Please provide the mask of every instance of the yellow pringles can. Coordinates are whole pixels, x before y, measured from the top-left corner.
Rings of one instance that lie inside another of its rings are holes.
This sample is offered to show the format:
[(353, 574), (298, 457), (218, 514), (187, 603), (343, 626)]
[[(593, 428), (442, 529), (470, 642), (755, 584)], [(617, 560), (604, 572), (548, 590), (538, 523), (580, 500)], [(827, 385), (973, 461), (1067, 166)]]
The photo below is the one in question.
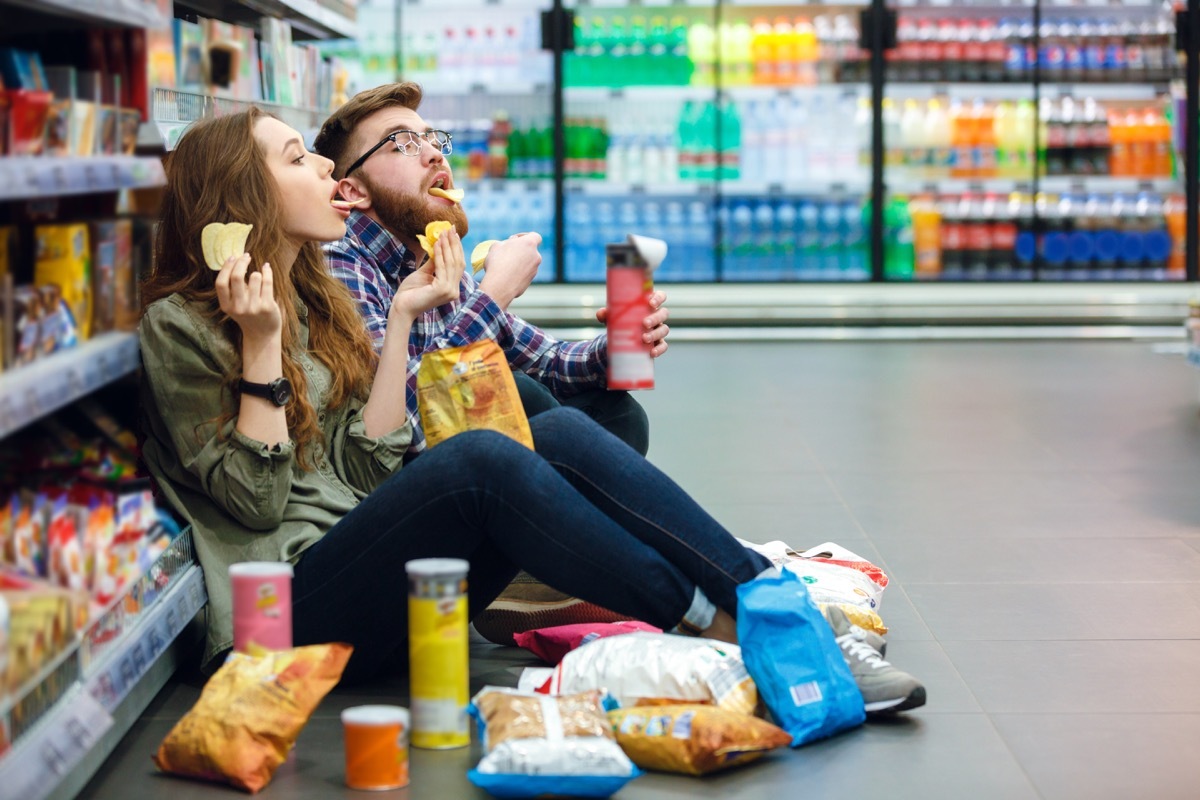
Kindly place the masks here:
[(408, 578), (410, 705), (412, 716), (411, 746), (426, 749), (448, 749), (468, 746), (470, 742), (467, 711), (469, 699), (467, 576), (470, 564), (462, 559), (431, 558), (408, 561), (405, 566)]

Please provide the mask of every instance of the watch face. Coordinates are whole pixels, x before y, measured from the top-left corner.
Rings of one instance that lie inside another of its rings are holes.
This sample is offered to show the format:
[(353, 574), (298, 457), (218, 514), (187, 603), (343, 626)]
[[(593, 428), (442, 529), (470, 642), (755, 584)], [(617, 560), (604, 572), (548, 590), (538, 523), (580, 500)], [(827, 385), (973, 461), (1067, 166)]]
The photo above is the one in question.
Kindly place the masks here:
[(286, 405), (291, 400), (293, 391), (290, 382), (285, 378), (281, 378), (272, 385), (273, 393), (273, 401), (280, 406)]

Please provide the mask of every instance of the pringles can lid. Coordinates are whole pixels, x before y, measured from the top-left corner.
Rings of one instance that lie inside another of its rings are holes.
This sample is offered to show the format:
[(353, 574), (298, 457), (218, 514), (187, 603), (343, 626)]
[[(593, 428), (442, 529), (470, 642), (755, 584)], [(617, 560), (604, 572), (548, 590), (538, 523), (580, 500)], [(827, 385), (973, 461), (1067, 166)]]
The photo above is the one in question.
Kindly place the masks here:
[(469, 562), (463, 559), (447, 558), (427, 558), (412, 560), (405, 563), (405, 570), (410, 577), (423, 578), (454, 577), (464, 577), (469, 571)]
[(232, 577), (247, 577), (254, 578), (287, 576), (293, 577), (293, 568), (291, 564), (286, 562), (238, 562), (230, 565), (228, 574)]

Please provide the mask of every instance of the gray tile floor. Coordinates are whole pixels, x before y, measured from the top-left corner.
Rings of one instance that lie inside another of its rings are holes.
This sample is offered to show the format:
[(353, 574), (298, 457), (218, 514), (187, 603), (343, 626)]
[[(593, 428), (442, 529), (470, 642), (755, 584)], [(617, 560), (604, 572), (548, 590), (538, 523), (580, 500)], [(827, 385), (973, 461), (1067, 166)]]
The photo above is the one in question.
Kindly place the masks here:
[[(658, 389), (643, 396), (653, 418), (652, 458), (742, 538), (807, 546), (831, 539), (879, 562), (893, 577), (880, 610), (891, 632), (888, 656), (928, 686), (927, 707), (709, 779), (647, 774), (617, 795), (624, 800), (691, 797), (922, 798), (1195, 798), (1200, 796), (1200, 434), (1200, 372), (1176, 356), (1156, 355), (1146, 343), (683, 344), (657, 363)], [(182, 675), (160, 694), (84, 793), (90, 799), (170, 795), (178, 800), (231, 795), (229, 790), (157, 776), (148, 755), (200, 691), (197, 678)], [(340, 709), (363, 701), (406, 702), (405, 680), (398, 676), (364, 689), (334, 690), (301, 735), (296, 753), (261, 794), (264, 799), (363, 796), (342, 787)], [(393, 795), (412, 798), (483, 798), (463, 775), (480, 756), (477, 747), (453, 752), (414, 752), (412, 786)], [(512, 684), (531, 657), (479, 641), (472, 646), (472, 685)]]

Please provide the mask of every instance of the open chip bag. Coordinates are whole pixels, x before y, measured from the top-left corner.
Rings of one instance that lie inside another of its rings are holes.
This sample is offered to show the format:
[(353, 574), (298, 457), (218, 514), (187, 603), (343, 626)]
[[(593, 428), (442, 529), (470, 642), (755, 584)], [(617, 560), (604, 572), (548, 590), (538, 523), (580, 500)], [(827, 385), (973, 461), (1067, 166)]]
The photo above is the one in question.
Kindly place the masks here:
[(864, 723), (865, 718), (864, 701), (828, 623), (809, 595), (804, 582), (794, 573), (784, 569), (778, 577), (761, 577), (738, 586), (737, 632), (745, 663), (776, 723), (791, 735), (793, 748)]
[(497, 797), (536, 797), (546, 795), (582, 797), (608, 797), (641, 773), (617, 744), (604, 707), (602, 693), (598, 690), (556, 697), (487, 685), (474, 697), (467, 711), (479, 721), (485, 754), (475, 769), (468, 772), (468, 778), (476, 785)]
[(693, 775), (702, 775), (744, 764), (762, 757), (769, 751), (786, 746), (791, 742), (791, 736), (777, 726), (751, 715), (732, 712), (709, 705), (685, 704), (614, 709), (607, 713), (618, 743), (635, 764), (642, 768)]
[(422, 426), (429, 448), (465, 430), (489, 429), (503, 433), (532, 449), (533, 441), (527, 418), (512, 373), (503, 352), (494, 340), (486, 339), (459, 347), (445, 348), (427, 353), (422, 357), (417, 376), (417, 398)]
[(254, 794), (268, 784), (322, 698), (336, 685), (351, 655), (352, 647), (341, 643), (317, 645), (269, 652), (256, 656), (233, 652), (205, 686), (198, 701), (167, 735), (152, 758), (159, 768), (172, 774), (226, 783)]

